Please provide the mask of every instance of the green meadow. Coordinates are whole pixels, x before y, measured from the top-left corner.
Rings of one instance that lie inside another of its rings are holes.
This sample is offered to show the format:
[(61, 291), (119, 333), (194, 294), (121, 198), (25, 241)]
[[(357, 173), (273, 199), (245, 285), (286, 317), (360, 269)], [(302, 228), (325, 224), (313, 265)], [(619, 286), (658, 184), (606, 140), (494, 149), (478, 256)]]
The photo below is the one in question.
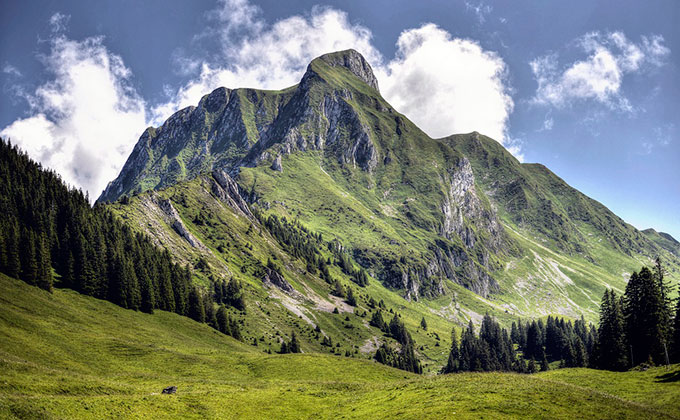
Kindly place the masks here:
[[(369, 360), (314, 353), (272, 355), (223, 335), (207, 326), (177, 315), (160, 311), (150, 315), (123, 309), (110, 303), (62, 289), (49, 293), (0, 274), (0, 418), (7, 418), (313, 418), (676, 418), (680, 418), (680, 365), (620, 373), (580, 369), (563, 369), (532, 375), (497, 373), (475, 373), (420, 376), (383, 366)], [(160, 390), (172, 384), (178, 388), (176, 395), (163, 395)]]

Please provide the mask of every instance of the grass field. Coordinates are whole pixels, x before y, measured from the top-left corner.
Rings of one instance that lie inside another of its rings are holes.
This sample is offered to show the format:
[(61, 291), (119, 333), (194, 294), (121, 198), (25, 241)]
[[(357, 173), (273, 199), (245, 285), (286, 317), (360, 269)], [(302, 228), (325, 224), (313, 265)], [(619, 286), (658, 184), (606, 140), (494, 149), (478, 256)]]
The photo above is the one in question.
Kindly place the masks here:
[[(125, 310), (108, 303), (61, 289), (50, 294), (0, 274), (0, 418), (402, 418), (680, 418), (680, 365), (670, 369), (654, 368), (644, 372), (613, 373), (581, 369), (567, 369), (532, 375), (486, 373), (439, 376), (417, 376), (364, 360), (317, 354), (269, 355), (218, 333), (206, 326), (176, 315), (159, 311), (152, 315)], [(171, 384), (178, 387), (177, 395), (161, 395), (160, 391)]]

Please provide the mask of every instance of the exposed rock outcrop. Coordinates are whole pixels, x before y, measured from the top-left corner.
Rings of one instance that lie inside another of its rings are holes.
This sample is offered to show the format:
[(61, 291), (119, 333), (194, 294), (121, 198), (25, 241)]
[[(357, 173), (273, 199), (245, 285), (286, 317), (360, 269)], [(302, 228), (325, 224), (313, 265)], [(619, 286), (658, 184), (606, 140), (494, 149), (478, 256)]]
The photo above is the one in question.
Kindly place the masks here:
[(378, 82), (369, 63), (360, 53), (352, 49), (323, 55), (318, 58), (331, 66), (343, 66), (370, 86), (376, 90), (379, 90)]
[(156, 202), (169, 220), (169, 223), (175, 231), (193, 247), (206, 251), (208, 249), (190, 232), (189, 232), (176, 210), (168, 199), (160, 199)]
[(282, 164), (282, 160), (281, 155), (277, 155), (277, 156), (274, 160), (271, 166), (271, 169), (275, 171), (282, 172), (283, 170)]
[(226, 203), (240, 214), (254, 221), (255, 219), (246, 201), (242, 196), (237, 183), (224, 171), (220, 169), (216, 169), (212, 173), (211, 192), (222, 201)]
[(282, 275), (275, 270), (265, 267), (264, 269), (265, 271), (262, 280), (265, 286), (271, 287), (273, 286), (278, 288), (286, 293), (290, 295), (296, 295), (298, 294), (292, 286), (285, 279)]

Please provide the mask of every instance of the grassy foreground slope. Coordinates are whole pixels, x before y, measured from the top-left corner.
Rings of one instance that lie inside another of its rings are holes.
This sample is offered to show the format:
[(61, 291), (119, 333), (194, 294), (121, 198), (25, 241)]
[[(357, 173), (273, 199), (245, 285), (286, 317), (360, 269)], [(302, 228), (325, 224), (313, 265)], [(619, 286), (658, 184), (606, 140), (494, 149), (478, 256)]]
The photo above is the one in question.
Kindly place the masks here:
[[(567, 369), (533, 376), (510, 374), (464, 374), (441, 377), (420, 377), (368, 361), (316, 354), (266, 355), (186, 318), (159, 311), (152, 315), (125, 310), (106, 302), (83, 296), (71, 291), (56, 290), (53, 295), (0, 274), (0, 418), (273, 418), (370, 418), (424, 418), (428, 417), (499, 418), (679, 418), (680, 365), (669, 371), (659, 368), (643, 372), (612, 373), (580, 369)], [(179, 387), (177, 395), (160, 395), (160, 389), (171, 384)]]

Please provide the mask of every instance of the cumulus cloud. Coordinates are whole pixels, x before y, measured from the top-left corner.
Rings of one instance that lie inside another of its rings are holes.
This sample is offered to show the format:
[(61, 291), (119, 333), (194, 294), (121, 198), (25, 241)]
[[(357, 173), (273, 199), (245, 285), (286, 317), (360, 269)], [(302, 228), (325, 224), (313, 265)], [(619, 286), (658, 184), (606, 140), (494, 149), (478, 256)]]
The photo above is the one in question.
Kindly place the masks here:
[(589, 55), (585, 59), (576, 61), (563, 67), (559, 67), (559, 57), (556, 53), (539, 57), (529, 62), (538, 86), (533, 102), (561, 107), (569, 105), (575, 101), (591, 100), (604, 104), (610, 108), (631, 112), (633, 108), (621, 91), (625, 74), (641, 72), (647, 68), (661, 66), (670, 50), (663, 45), (663, 37), (656, 35), (641, 38), (641, 42), (635, 43), (627, 39), (623, 32), (611, 32), (607, 33), (591, 32), (577, 40), (576, 44), (580, 50)]
[(506, 67), (504, 62), (497, 54), (484, 50), (477, 42), (452, 37), (449, 33), (433, 24), (425, 24), (418, 28), (404, 31), (397, 41), (398, 50), (394, 59), (386, 61), (372, 44), (372, 34), (367, 28), (350, 22), (346, 13), (332, 8), (314, 7), (308, 16), (292, 16), (268, 26), (260, 17), (259, 9), (242, 0), (226, 0), (210, 15), (223, 25), (211, 29), (210, 33), (223, 38), (223, 57), (202, 60), (198, 77), (176, 91), (167, 102), (153, 109), (153, 122), (160, 123), (177, 109), (197, 103), (201, 96), (218, 87), (255, 87), (267, 89), (278, 89), (298, 83), (308, 63), (314, 58), (325, 53), (350, 48), (356, 49), (372, 64), (385, 98), (432, 136), (438, 137), (460, 132), (480, 131), (503, 143), (506, 135), (508, 117), (514, 105), (505, 84)]
[(345, 12), (330, 8), (314, 7), (309, 16), (292, 16), (279, 21), (268, 27), (259, 17), (259, 9), (241, 0), (222, 1), (222, 7), (211, 14), (221, 25), (211, 31), (223, 38), (223, 49), (221, 57), (206, 59), (199, 63), (199, 76), (177, 90), (167, 102), (153, 109), (153, 122), (161, 122), (173, 112), (183, 107), (196, 104), (202, 96), (216, 88), (223, 86), (231, 88), (248, 87), (267, 89), (280, 89), (298, 83), (310, 61), (318, 56), (329, 52), (353, 48), (360, 52), (372, 63), (380, 63), (381, 56), (371, 43), (372, 34), (367, 28), (350, 22)]
[[(506, 86), (506, 65), (499, 55), (485, 50), (475, 41), (455, 38), (436, 25), (428, 24), (404, 31), (397, 41), (397, 54), (387, 61), (372, 44), (372, 32), (362, 25), (351, 22), (344, 11), (326, 7), (314, 7), (306, 15), (295, 15), (270, 24), (263, 19), (260, 9), (244, 0), (222, 0), (218, 8), (210, 13), (208, 29), (197, 35), (197, 41), (207, 36), (220, 41), (219, 53), (188, 56), (179, 52), (172, 58), (190, 80), (181, 87), (166, 87), (167, 101), (148, 105), (131, 86), (132, 73), (120, 57), (107, 49), (102, 37), (93, 37), (80, 41), (70, 39), (63, 35), (70, 16), (57, 13), (48, 21), (53, 31), (49, 52), (42, 60), (53, 78), (31, 92), (19, 95), (29, 103), (30, 116), (15, 121), (0, 131), (0, 135), (11, 138), (35, 159), (60, 173), (67, 182), (88, 191), (93, 199), (117, 175), (145, 126), (162, 124), (171, 114), (184, 107), (197, 104), (201, 97), (218, 87), (280, 89), (298, 83), (308, 63), (317, 56), (334, 51), (352, 48), (362, 53), (372, 65), (386, 99), (433, 137), (462, 132), (479, 131), (505, 143), (509, 150), (521, 158), (520, 143), (507, 137), (507, 121), (514, 104)], [(647, 49), (664, 47), (652, 39)], [(9, 67), (2, 71), (13, 72)]]
[(453, 38), (449, 33), (433, 24), (426, 24), (419, 28), (403, 31), (397, 42), (397, 53), (395, 58), (378, 71), (379, 81), (386, 99), (432, 136), (438, 137), (461, 132), (479, 131), (501, 142), (505, 141), (509, 114), (513, 108), (513, 101), (508, 92), (505, 81), (507, 69), (503, 59), (493, 52), (485, 51), (477, 42), (465, 39)]
[(131, 73), (120, 57), (108, 51), (101, 38), (89, 38), (82, 41), (74, 41), (60, 35), (52, 39), (50, 53), (43, 58), (46, 67), (53, 75), (54, 79), (41, 85), (32, 93), (26, 95), (32, 116), (17, 120), (0, 131), (2, 138), (9, 138), (42, 164), (55, 170), (70, 184), (84, 189), (94, 195), (98, 194), (118, 173), (145, 124), (144, 102), (129, 85)]

